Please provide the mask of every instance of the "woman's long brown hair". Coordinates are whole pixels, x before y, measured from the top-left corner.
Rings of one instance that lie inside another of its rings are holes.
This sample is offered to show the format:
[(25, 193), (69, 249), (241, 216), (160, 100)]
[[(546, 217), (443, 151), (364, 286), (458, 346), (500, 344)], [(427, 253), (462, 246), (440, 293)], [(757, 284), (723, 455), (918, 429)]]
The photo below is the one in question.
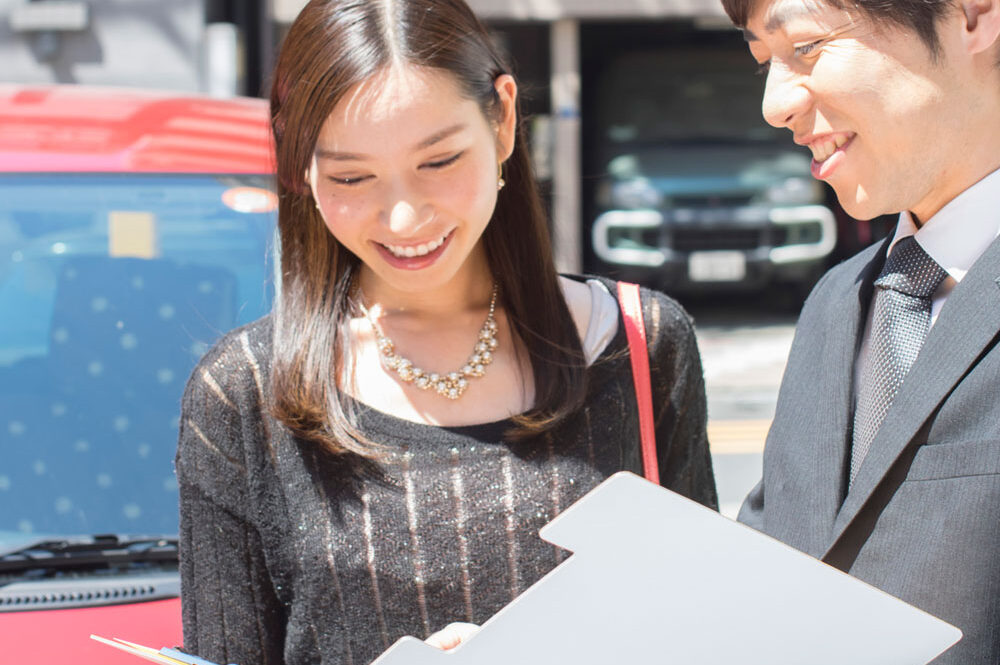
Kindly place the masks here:
[[(436, 68), (454, 76), (464, 94), (478, 102), (487, 120), (497, 119), (500, 108), (493, 81), (510, 70), (480, 22), (462, 0), (311, 0), (293, 23), (285, 39), (274, 74), (271, 107), (277, 159), (282, 280), (274, 311), (273, 363), (270, 384), (272, 414), (300, 438), (314, 442), (337, 456), (352, 453), (367, 458), (378, 457), (378, 446), (357, 429), (351, 401), (338, 388), (337, 378), (347, 355), (345, 329), (350, 313), (350, 287), (360, 261), (334, 238), (319, 215), (305, 182), (321, 126), (346, 91), (394, 62)], [(499, 286), (500, 299), (516, 335), (527, 352), (534, 377), (535, 403), (529, 411), (516, 417), (510, 436), (518, 438), (545, 431), (581, 406), (585, 393), (585, 366), (579, 336), (560, 289), (553, 261), (546, 218), (528, 158), (522, 124), (518, 129), (514, 150), (504, 167), (505, 188), (499, 192), (496, 208), (482, 238), (489, 267)]]

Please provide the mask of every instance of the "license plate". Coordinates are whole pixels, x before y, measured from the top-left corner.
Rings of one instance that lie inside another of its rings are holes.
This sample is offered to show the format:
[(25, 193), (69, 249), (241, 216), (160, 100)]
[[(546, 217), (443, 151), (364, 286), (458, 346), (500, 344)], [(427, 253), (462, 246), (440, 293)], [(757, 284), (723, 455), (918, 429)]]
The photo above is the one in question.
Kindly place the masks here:
[(705, 251), (701, 252), (692, 252), (689, 256), (688, 268), (690, 281), (703, 282), (732, 282), (744, 280), (746, 273), (746, 262), (745, 255), (738, 251)]

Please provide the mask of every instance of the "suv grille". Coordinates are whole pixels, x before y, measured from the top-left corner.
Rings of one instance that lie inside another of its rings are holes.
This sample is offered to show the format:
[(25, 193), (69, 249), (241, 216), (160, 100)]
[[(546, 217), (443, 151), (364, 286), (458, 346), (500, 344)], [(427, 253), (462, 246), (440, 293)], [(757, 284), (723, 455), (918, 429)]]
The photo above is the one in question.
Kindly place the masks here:
[(686, 252), (708, 250), (753, 250), (764, 244), (761, 230), (741, 228), (713, 228), (709, 229), (693, 228), (673, 228), (671, 234), (672, 238), (671, 247), (676, 251)]
[(671, 196), (670, 201), (671, 207), (678, 208), (717, 208), (721, 207), (734, 208), (743, 207), (749, 205), (753, 198), (753, 194), (721, 194), (719, 195), (691, 195)]

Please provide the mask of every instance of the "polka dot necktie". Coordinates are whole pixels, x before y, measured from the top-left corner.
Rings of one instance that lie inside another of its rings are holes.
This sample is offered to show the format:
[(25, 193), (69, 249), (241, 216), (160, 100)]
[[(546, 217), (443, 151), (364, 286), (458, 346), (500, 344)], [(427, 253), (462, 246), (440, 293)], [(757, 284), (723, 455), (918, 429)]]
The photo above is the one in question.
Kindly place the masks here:
[(912, 235), (897, 243), (875, 283), (868, 364), (864, 368), (854, 416), (850, 477), (851, 485), (906, 375), (915, 361), (930, 327), (931, 297), (948, 274), (926, 253)]

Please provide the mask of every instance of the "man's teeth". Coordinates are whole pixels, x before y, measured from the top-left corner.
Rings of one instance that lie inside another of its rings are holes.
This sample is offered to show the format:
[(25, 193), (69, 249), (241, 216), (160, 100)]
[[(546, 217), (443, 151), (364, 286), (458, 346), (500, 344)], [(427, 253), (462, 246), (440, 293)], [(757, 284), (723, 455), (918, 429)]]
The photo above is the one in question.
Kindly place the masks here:
[(402, 258), (409, 258), (423, 256), (439, 248), (444, 242), (447, 237), (447, 235), (435, 241), (428, 243), (415, 246), (404, 246), (384, 245), (393, 255)]
[(818, 162), (822, 162), (829, 158), (836, 150), (846, 144), (848, 140), (847, 136), (839, 135), (835, 136), (835, 137), (815, 142), (810, 146), (812, 150), (814, 159)]

